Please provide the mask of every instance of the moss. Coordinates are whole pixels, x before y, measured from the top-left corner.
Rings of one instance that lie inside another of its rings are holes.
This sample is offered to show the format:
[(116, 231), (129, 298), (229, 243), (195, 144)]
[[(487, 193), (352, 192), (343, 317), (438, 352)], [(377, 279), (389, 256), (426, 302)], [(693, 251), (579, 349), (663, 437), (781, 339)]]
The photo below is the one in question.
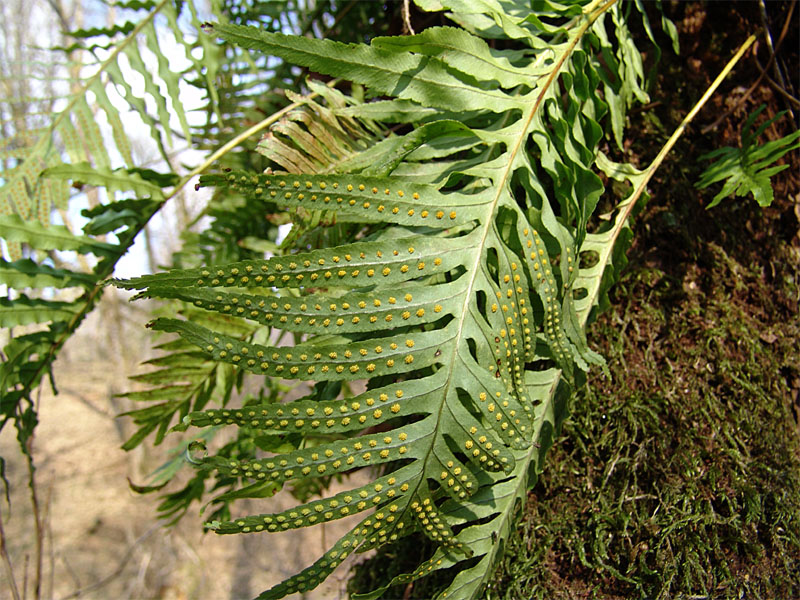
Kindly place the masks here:
[(712, 243), (703, 249), (715, 257), (714, 275), (700, 285), (691, 269), (681, 281), (659, 270), (640, 265), (628, 272), (616, 289), (614, 306), (594, 327), (590, 338), (601, 341), (613, 376), (611, 381), (596, 376), (576, 398), (561, 441), (548, 458), (549, 467), (530, 494), (524, 522), (509, 542), (509, 548), (497, 573), (492, 598), (678, 598), (682, 597), (769, 598), (800, 597), (800, 448), (796, 425), (790, 410), (791, 390), (784, 373), (797, 367), (798, 321), (786, 322), (770, 300), (753, 304), (742, 299), (770, 298), (757, 269), (746, 270)]

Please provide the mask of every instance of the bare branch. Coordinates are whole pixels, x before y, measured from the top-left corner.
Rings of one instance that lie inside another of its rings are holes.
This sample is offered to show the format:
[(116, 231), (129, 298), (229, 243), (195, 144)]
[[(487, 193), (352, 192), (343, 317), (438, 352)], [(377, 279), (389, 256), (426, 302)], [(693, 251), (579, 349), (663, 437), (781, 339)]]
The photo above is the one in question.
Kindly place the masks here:
[(7, 551), (3, 526), (2, 513), (0, 509), (0, 556), (2, 556), (4, 567), (11, 591), (14, 600), (21, 600), (19, 592), (13, 572), (13, 569), (9, 555)]

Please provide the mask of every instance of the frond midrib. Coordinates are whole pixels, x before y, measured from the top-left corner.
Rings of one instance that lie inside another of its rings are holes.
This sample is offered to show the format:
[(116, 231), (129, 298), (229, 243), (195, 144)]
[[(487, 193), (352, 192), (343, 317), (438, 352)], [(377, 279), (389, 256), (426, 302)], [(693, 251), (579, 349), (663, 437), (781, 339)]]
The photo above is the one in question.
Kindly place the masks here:
[[(456, 356), (463, 337), (463, 327), (469, 314), (468, 309), (474, 293), (474, 288), (481, 260), (484, 255), (483, 250), (492, 227), (496, 208), (510, 178), (515, 159), (527, 137), (529, 128), (550, 87), (556, 79), (566, 61), (585, 33), (598, 17), (615, 4), (618, 0), (611, 0), (590, 15), (580, 27), (545, 81), (536, 100), (529, 110), (508, 160), (500, 181), (495, 183), (495, 192), (491, 205), (490, 217), (482, 224), (484, 228), (479, 245), (480, 251), (476, 253), (462, 308), (464, 318), (460, 319), (456, 335), (456, 342), (453, 346), (453, 359), (449, 361), (450, 369), (447, 379), (447, 385), (442, 397), (442, 405), (446, 402), (447, 394), (452, 380)], [(532, 460), (538, 449), (537, 444), (531, 444), (528, 448), (520, 452), (520, 457), (515, 456), (516, 462), (515, 467), (510, 476), (518, 483), (512, 498), (523, 496), (529, 485), (527, 474)], [(556, 389), (564, 372), (560, 369), (555, 369), (553, 375), (553, 383), (542, 412), (547, 412), (555, 399)], [(506, 510), (501, 511), (500, 515), (504, 524), (513, 522), (514, 504), (512, 500)], [(531, 440), (537, 440), (546, 419), (535, 419)], [(488, 552), (490, 564), (493, 563), (500, 545), (495, 543)], [(488, 568), (480, 577), (481, 582), (492, 573)]]

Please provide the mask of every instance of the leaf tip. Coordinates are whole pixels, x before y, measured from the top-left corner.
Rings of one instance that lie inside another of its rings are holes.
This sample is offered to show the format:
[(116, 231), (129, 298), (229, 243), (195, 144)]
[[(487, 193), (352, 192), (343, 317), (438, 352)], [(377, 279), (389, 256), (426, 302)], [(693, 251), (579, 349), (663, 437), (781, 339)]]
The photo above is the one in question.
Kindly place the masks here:
[(204, 529), (212, 531), (216, 531), (220, 529), (222, 524), (220, 521), (216, 520), (208, 522), (207, 521), (204, 525)]

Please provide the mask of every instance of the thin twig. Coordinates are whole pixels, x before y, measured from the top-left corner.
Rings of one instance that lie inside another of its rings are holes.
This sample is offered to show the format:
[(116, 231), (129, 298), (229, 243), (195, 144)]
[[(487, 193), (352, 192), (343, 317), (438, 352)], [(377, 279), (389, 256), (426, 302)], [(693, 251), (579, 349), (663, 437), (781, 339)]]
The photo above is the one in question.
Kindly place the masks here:
[[(44, 535), (42, 527), (42, 520), (35, 474), (36, 469), (33, 456), (34, 449), (33, 445), (35, 438), (32, 430), (26, 442), (25, 454), (28, 470), (28, 482), (31, 494), (31, 501), (34, 523), (35, 545), (33, 591), (33, 596), (34, 600), (40, 600), (41, 596), (41, 583), (43, 560), (43, 543)], [(35, 408), (36, 414), (39, 414), (39, 404), (41, 397), (41, 385), (38, 389), (37, 401)]]
[[(645, 170), (643, 179), (637, 183), (634, 193), (619, 206), (621, 212), (617, 217), (617, 224), (612, 232), (611, 238), (605, 247), (609, 249), (614, 247), (616, 240), (641, 196), (645, 191), (648, 183), (677, 141), (691, 122), (747, 50), (756, 40), (755, 36), (751, 34), (726, 65), (700, 99), (690, 111), (673, 133), (652, 162)], [(589, 314), (588, 310), (580, 316), (581, 325), (585, 326)], [(604, 258), (600, 257), (604, 264), (608, 264), (608, 255)]]
[(22, 590), (22, 600), (27, 600), (28, 572), (29, 562), (30, 558), (27, 552), (24, 557), (23, 575)]
[[(200, 165), (194, 168), (189, 174), (185, 176), (168, 197), (162, 203), (162, 205), (174, 197), (188, 184), (190, 179), (201, 173), (221, 157), (247, 139), (277, 121), (290, 111), (302, 106), (302, 102), (297, 101), (274, 113), (235, 137), (213, 153)], [(304, 97), (306, 100), (314, 98), (319, 94), (315, 92)], [(333, 80), (327, 84), (331, 87), (338, 80)]]
[(19, 592), (13, 572), (13, 568), (11, 562), (7, 549), (5, 541), (5, 536), (3, 527), (2, 510), (0, 510), (0, 556), (2, 556), (4, 567), (11, 592), (14, 600), (21, 600)]
[(44, 529), (46, 537), (45, 539), (49, 541), (49, 550), (48, 554), (49, 562), (49, 573), (47, 598), (53, 598), (55, 571), (55, 553), (51, 514), (52, 506), (53, 485), (47, 486), (47, 495), (45, 505)]
[[(773, 46), (772, 36), (769, 27), (769, 23), (766, 11), (766, 6), (764, 0), (759, 0), (760, 15), (765, 32), (766, 41), (771, 53), (774, 55), (778, 54)], [(786, 87), (786, 82), (781, 71), (778, 61), (776, 60), (773, 64), (773, 69), (778, 83), (784, 88)], [(792, 118), (795, 118), (792, 113)], [(768, 74), (767, 77), (769, 79)]]
[(159, 522), (151, 527), (131, 544), (115, 570), (108, 575), (94, 583), (90, 584), (83, 588), (81, 588), (62, 598), (61, 600), (71, 600), (89, 592), (100, 588), (106, 585), (121, 574), (133, 554), (136, 547), (144, 541), (157, 530), (162, 526)]
[[(772, 55), (777, 56), (777, 52), (773, 46), (772, 36), (769, 27), (769, 23), (766, 11), (766, 6), (764, 0), (759, 0), (760, 15), (765, 32), (766, 43)], [(778, 83), (772, 81), (768, 74), (764, 70), (764, 76), (768, 83), (772, 82), (770, 87), (782, 89), (786, 87), (786, 82), (781, 71), (779, 60), (773, 61), (773, 71)], [(795, 116), (792, 110), (791, 103), (787, 107), (792, 122), (794, 122)]]
[(705, 135), (710, 131), (717, 128), (720, 123), (738, 109), (743, 103), (754, 91), (758, 86), (775, 60), (778, 52), (785, 38), (791, 18), (793, 14), (795, 3), (791, 3), (779, 40), (775, 46), (775, 50), (771, 55), (761, 74), (758, 78), (738, 101), (727, 111), (721, 115), (711, 124), (701, 129), (701, 133)]
[(766, 81), (772, 88), (789, 102), (799, 108), (800, 108), (800, 100), (791, 95), (787, 90), (769, 76), (755, 56), (754, 58), (755, 64)]
[(404, 0), (402, 9), (403, 27), (404, 33), (411, 35), (415, 35), (415, 32), (411, 24), (410, 19), (410, 6), (409, 0)]
[(69, 575), (70, 575), (73, 580), (74, 586), (78, 588), (82, 588), (80, 578), (73, 568), (68, 559), (66, 554), (61, 554), (60, 558), (63, 562)]

